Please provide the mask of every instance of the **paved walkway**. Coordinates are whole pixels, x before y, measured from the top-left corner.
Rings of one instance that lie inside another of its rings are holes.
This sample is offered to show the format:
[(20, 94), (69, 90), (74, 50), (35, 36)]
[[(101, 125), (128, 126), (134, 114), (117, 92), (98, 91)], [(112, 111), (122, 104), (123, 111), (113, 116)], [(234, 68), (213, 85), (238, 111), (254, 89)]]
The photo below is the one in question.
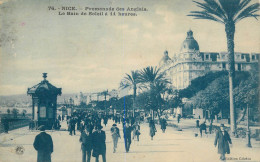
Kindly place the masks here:
[[(218, 162), (219, 156), (216, 149), (213, 144), (214, 140), (214, 134), (199, 138), (201, 137), (194, 137), (194, 133), (198, 130), (192, 129), (185, 129), (185, 124), (182, 125), (184, 131), (177, 131), (177, 129), (173, 127), (167, 127), (166, 133), (161, 132), (159, 125), (156, 125), (158, 131), (157, 132), (153, 140), (150, 139), (149, 132), (149, 128), (147, 123), (141, 124), (141, 133), (139, 142), (133, 140), (129, 153), (125, 153), (123, 139), (119, 140), (117, 153), (113, 153), (113, 147), (111, 135), (109, 131), (113, 123), (109, 120), (107, 127), (102, 128), (106, 131), (107, 140), (106, 138), (107, 154), (107, 162), (131, 162), (135, 161), (140, 162), (214, 162)], [(8, 134), (0, 134), (0, 162), (32, 162), (36, 161), (37, 153), (32, 146), (35, 136), (40, 132), (36, 131), (31, 132), (27, 128), (23, 128), (12, 131)], [(54, 144), (54, 152), (52, 155), (52, 162), (81, 162), (81, 153), (79, 139), (80, 134), (78, 131), (76, 136), (70, 136), (68, 131), (47, 131), (52, 136)], [(256, 142), (252, 142), (253, 148), (248, 148), (245, 146), (246, 142), (245, 140), (237, 139), (233, 139), (233, 146), (231, 149), (231, 154), (226, 157), (232, 158), (251, 158), (250, 162), (255, 161), (260, 161), (260, 157), (259, 153), (260, 149), (260, 144)], [(18, 146), (23, 146), (25, 150), (24, 154), (20, 155), (16, 154), (15, 148)], [(122, 124), (119, 125), (121, 135), (122, 137)], [(62, 123), (63, 127), (66, 127), (66, 122)], [(94, 162), (93, 157), (90, 161)], [(238, 160), (229, 160), (232, 161), (240, 161)]]

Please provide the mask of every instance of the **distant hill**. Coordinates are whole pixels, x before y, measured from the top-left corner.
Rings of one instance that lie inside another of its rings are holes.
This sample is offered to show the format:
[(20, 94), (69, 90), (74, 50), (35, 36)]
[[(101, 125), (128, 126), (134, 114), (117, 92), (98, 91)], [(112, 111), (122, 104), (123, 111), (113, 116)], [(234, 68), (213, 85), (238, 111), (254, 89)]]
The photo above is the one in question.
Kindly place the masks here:
[[(30, 96), (26, 94), (21, 94), (19, 95), (12, 95), (4, 96), (0, 96), (0, 105), (12, 105), (16, 103), (23, 104), (31, 104), (32, 100), (31, 96)], [(59, 103), (63, 103), (65, 98), (66, 100), (70, 98), (70, 97), (74, 97), (76, 94), (76, 93), (74, 94), (63, 94), (60, 96), (58, 96), (57, 102)]]

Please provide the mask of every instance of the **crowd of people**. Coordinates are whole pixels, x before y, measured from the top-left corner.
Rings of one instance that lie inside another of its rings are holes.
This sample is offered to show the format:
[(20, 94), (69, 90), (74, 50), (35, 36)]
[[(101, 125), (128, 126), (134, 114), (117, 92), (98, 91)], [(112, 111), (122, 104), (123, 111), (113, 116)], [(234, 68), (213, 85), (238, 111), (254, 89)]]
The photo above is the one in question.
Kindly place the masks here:
[[(102, 161), (106, 162), (106, 134), (104, 130), (102, 130), (103, 126), (107, 127), (108, 120), (111, 120), (113, 123), (111, 128), (109, 129), (112, 137), (113, 143), (113, 153), (116, 153), (117, 149), (118, 141), (121, 137), (120, 129), (119, 129), (117, 124), (122, 123), (122, 132), (124, 140), (124, 145), (126, 153), (129, 152), (132, 140), (136, 139), (136, 141), (140, 141), (141, 130), (140, 123), (144, 122), (143, 117), (139, 116), (130, 116), (126, 117), (123, 115), (108, 115), (95, 112), (90, 113), (88, 112), (74, 112), (71, 117), (66, 117), (66, 119), (62, 116), (58, 116), (55, 122), (56, 127), (60, 128), (60, 121), (65, 120), (67, 121), (68, 131), (70, 136), (76, 135), (76, 131), (80, 132), (80, 136), (79, 141), (81, 143), (82, 157), (82, 162), (90, 162), (92, 156), (94, 157), (96, 162), (100, 162), (99, 161), (100, 154), (102, 157)], [(45, 128), (44, 126), (40, 126), (41, 133), (36, 136), (34, 143), (34, 147), (38, 152), (38, 162), (51, 162), (51, 156), (50, 156), (53, 151), (53, 145), (52, 141), (51, 136), (44, 132)], [(228, 133), (224, 129), (224, 125), (222, 125), (220, 130), (217, 132), (214, 144), (216, 147), (218, 144), (218, 152), (221, 156), (220, 157), (221, 160), (225, 159), (225, 154), (230, 154), (229, 144), (232, 143)], [(149, 132), (152, 141), (157, 131), (156, 127), (156, 123), (153, 119), (148, 117), (147, 120), (149, 124)], [(204, 130), (206, 134), (206, 126), (205, 122), (199, 124), (199, 121), (196, 121), (196, 127), (200, 130), (201, 138)], [(165, 133), (167, 125), (167, 120), (164, 118), (162, 118), (158, 121), (161, 127), (162, 133)]]

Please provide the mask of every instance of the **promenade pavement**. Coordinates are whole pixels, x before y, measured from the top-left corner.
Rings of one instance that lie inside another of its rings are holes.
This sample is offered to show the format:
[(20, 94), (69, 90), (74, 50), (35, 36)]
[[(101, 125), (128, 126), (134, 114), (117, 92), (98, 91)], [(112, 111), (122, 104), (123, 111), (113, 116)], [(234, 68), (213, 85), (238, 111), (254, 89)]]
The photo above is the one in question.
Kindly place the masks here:
[[(153, 140), (152, 141), (149, 135), (149, 128), (147, 123), (141, 124), (141, 133), (139, 142), (135, 140), (132, 142), (129, 153), (125, 152), (123, 139), (119, 140), (117, 152), (113, 154), (113, 145), (110, 130), (113, 123), (110, 119), (107, 126), (102, 129), (106, 131), (107, 162), (187, 162), (216, 162), (220, 161), (217, 152), (217, 148), (214, 147), (214, 134), (201, 137), (195, 137), (194, 133), (198, 131), (190, 126), (186, 121), (186, 125), (183, 119), (179, 125), (183, 128), (182, 131), (178, 131), (178, 129), (174, 127), (167, 127), (166, 133), (162, 133), (159, 125), (156, 125), (157, 131)], [(32, 145), (35, 137), (39, 132), (37, 131), (29, 131), (27, 126), (23, 128), (11, 131), (7, 134), (0, 134), (0, 162), (36, 162), (37, 154)], [(76, 136), (70, 136), (68, 131), (46, 131), (52, 136), (54, 144), (54, 151), (52, 155), (52, 162), (81, 162), (81, 153), (79, 140), (80, 132), (76, 132)], [(238, 139), (232, 138), (233, 142), (233, 145), (231, 149), (231, 154), (226, 156), (230, 159), (234, 159), (229, 161), (249, 161), (251, 162), (260, 161), (260, 146), (259, 142), (255, 141), (252, 142), (253, 148), (246, 148), (246, 139)], [(20, 155), (15, 152), (16, 147), (21, 145), (24, 149), (24, 153)], [(119, 126), (121, 135), (123, 138), (122, 126), (120, 123)], [(252, 160), (239, 160), (239, 158), (249, 158)], [(61, 126), (66, 129), (66, 124), (64, 121)], [(90, 161), (95, 162), (93, 156)], [(99, 161), (102, 161), (101, 156)]]

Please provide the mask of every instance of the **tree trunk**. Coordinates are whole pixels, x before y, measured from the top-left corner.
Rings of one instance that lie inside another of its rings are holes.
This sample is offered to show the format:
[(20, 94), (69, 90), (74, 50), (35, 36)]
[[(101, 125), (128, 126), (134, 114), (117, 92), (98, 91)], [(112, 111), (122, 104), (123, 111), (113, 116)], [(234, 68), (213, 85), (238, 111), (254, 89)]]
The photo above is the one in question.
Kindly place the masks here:
[(136, 102), (135, 104), (136, 97), (136, 93), (137, 89), (136, 85), (134, 85), (133, 90), (133, 118), (134, 116), (135, 108)]
[(159, 124), (160, 124), (161, 118), (161, 110), (157, 109), (158, 119)]
[(240, 112), (240, 115), (239, 113), (238, 118), (236, 122), (238, 125), (243, 119), (244, 121), (244, 118), (246, 114), (247, 110), (246, 112), (247, 108), (243, 108), (242, 112)]
[(231, 121), (230, 125), (233, 136), (236, 136), (236, 122), (234, 102), (233, 89), (235, 72), (235, 68), (234, 51), (234, 39), (235, 29), (235, 25), (233, 21), (229, 21), (225, 24), (225, 28), (227, 40), (228, 56), (229, 75), (229, 88), (230, 106), (230, 117)]

